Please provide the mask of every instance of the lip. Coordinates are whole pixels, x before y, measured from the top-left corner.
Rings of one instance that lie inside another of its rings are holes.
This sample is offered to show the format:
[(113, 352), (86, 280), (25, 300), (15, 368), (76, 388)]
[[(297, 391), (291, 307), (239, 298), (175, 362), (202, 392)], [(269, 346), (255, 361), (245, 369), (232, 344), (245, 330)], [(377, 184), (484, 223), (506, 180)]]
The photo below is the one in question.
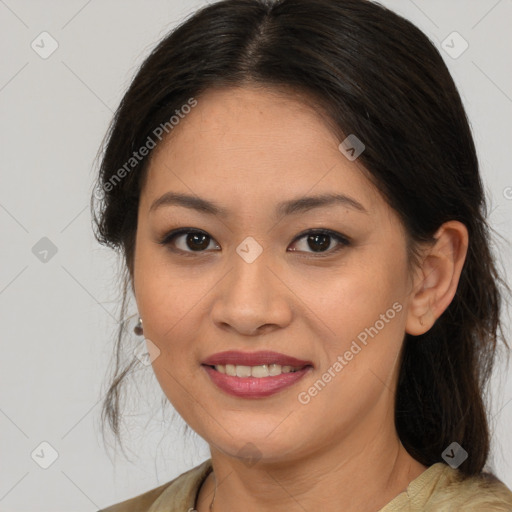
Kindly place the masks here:
[[(243, 398), (263, 398), (277, 393), (291, 386), (300, 380), (313, 369), (313, 364), (309, 361), (303, 360), (280, 353), (269, 351), (250, 352), (232, 351), (226, 351), (214, 354), (203, 361), (202, 366), (214, 384), (220, 389), (230, 395)], [(259, 378), (231, 376), (221, 373), (212, 367), (218, 365), (228, 365), (253, 366), (275, 364), (283, 366), (289, 366), (302, 369), (297, 371)]]
[(220, 389), (228, 394), (242, 398), (263, 398), (277, 393), (291, 386), (300, 380), (314, 368), (307, 366), (295, 372), (286, 373), (275, 376), (271, 376), (260, 378), (252, 377), (243, 377), (231, 376), (219, 372), (210, 366), (202, 365), (202, 367), (207, 373), (214, 384)]
[(284, 354), (271, 351), (245, 352), (237, 351), (226, 351), (210, 355), (202, 364), (207, 366), (224, 365), (228, 364), (250, 366), (255, 366), (267, 364), (278, 364), (282, 366), (288, 365), (294, 367), (314, 366), (310, 361), (303, 360), (290, 356)]

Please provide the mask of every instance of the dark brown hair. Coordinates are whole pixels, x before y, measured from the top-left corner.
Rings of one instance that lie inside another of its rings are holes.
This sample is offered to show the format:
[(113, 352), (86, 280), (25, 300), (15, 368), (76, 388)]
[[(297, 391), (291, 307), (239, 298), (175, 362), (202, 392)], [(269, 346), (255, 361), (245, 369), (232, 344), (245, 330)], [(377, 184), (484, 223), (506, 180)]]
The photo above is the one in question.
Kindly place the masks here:
[[(419, 336), (405, 335), (396, 397), (395, 420), (400, 441), (413, 457), (427, 466), (442, 461), (441, 454), (454, 440), (467, 449), (469, 457), (459, 468), (466, 476), (481, 472), (489, 454), (490, 437), (485, 405), (486, 389), (493, 366), (499, 337), (504, 338), (500, 316), (502, 297), (498, 284), (510, 291), (498, 273), (491, 249), (487, 210), (474, 143), (461, 98), (447, 68), (434, 44), (413, 24), (379, 4), (363, 0), (225, 0), (203, 7), (164, 38), (142, 65), (121, 102), (108, 132), (95, 193), (91, 203), (98, 241), (120, 251), (126, 265), (121, 318), (124, 318), (133, 265), (139, 196), (147, 167), (149, 154), (112, 186), (114, 175), (164, 122), (192, 97), (199, 101), (202, 93), (214, 87), (255, 85), (299, 92), (311, 99), (339, 137), (354, 133), (367, 146), (357, 162), (398, 215), (406, 229), (411, 264), (417, 260), (419, 244), (432, 242), (434, 233), (446, 221), (457, 220), (466, 225), (469, 235), (468, 251), (454, 300), (427, 333)], [(115, 435), (119, 434), (121, 384), (137, 363), (136, 357), (123, 363), (119, 355), (125, 330), (122, 322), (117, 336), (115, 373), (103, 405), (102, 420), (107, 419)]]

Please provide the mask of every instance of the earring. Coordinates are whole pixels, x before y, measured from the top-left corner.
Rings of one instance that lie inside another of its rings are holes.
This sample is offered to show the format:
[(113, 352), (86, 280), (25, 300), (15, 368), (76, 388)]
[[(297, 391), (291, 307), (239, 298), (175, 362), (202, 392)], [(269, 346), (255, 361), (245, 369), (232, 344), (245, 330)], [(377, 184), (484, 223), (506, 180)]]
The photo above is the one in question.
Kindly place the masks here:
[(423, 316), (421, 317), (420, 317), (419, 321), (422, 326), (424, 325), (423, 320), (422, 321)]
[(134, 331), (136, 335), (143, 335), (142, 318), (141, 320), (140, 316), (137, 325), (134, 327)]

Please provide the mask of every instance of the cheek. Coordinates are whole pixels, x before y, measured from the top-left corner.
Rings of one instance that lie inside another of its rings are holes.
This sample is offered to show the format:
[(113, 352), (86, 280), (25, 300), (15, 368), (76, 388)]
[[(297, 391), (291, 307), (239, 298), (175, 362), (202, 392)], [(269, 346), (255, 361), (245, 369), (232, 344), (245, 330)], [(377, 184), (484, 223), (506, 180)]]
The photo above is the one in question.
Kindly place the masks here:
[(398, 358), (403, 338), (405, 318), (403, 305), (391, 282), (381, 280), (383, 274), (378, 273), (380, 280), (375, 279), (374, 275), (362, 273), (352, 275), (329, 288), (332, 301), (326, 300), (322, 309), (317, 310), (322, 323), (328, 325), (329, 338), (322, 343), (323, 351), (321, 365), (317, 378), (328, 383), (325, 387), (320, 383), (319, 387), (324, 389), (310, 402), (315, 404), (308, 410), (320, 415), (325, 409), (325, 403), (329, 404), (330, 414), (348, 425), (357, 418), (363, 417), (379, 403), (386, 403), (393, 398), (393, 379), (398, 369)]
[(379, 256), (374, 256), (375, 252), (367, 251), (367, 256), (358, 258), (358, 263), (342, 269), (333, 275), (327, 284), (311, 283), (307, 284), (311, 308), (316, 314), (319, 325), (326, 334), (325, 352), (322, 364), (326, 369), (333, 366), (339, 355), (343, 358), (343, 369), (339, 374), (343, 373), (346, 385), (355, 393), (360, 385), (370, 385), (366, 379), (372, 373), (386, 383), (394, 371), (398, 353), (402, 344), (405, 326), (405, 300), (404, 293), (405, 281), (403, 269), (405, 262), (397, 252), (392, 251), (386, 256), (381, 250)]
[(152, 242), (144, 240), (138, 246), (134, 264), (135, 274), (135, 294), (138, 308), (144, 323), (144, 336), (153, 342), (160, 349), (160, 354), (153, 362), (153, 370), (165, 394), (178, 409), (183, 396), (183, 388), (179, 385), (197, 377), (192, 372), (199, 371), (200, 347), (196, 340), (206, 339), (209, 333), (207, 323), (197, 322), (197, 318), (207, 318), (209, 314), (208, 297), (219, 277), (190, 264), (177, 265), (171, 263), (166, 250)]
[(144, 240), (137, 241), (134, 264), (134, 288), (137, 305), (142, 318), (149, 331), (144, 331), (152, 334), (156, 341), (164, 342), (167, 334), (172, 334), (174, 325), (179, 325), (180, 321), (205, 292), (200, 282), (195, 287), (190, 287), (185, 283), (191, 278), (187, 269), (181, 269), (170, 265), (165, 249), (159, 246), (155, 242)]
[(328, 281), (310, 280), (303, 283), (301, 295), (304, 301), (328, 327), (331, 335), (343, 339), (357, 335), (359, 331), (374, 324), (396, 301), (401, 302), (403, 298), (403, 283), (396, 265), (387, 265), (381, 261), (367, 261), (363, 262), (361, 257), (361, 264), (347, 266), (329, 274)]

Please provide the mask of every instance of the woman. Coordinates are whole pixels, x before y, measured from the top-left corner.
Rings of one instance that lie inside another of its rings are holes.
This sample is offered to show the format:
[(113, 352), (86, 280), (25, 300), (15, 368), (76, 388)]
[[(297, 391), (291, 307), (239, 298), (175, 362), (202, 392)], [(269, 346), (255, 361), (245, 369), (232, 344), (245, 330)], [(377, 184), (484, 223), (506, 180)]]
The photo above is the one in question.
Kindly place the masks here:
[[(484, 198), (474, 144), (459, 94), (437, 50), (414, 25), (379, 5), (363, 0), (226, 0), (204, 7), (165, 38), (145, 61), (119, 107), (108, 138), (98, 180), (100, 208), (96, 218), (99, 241), (120, 250), (126, 264), (126, 288), (134, 292), (140, 320), (136, 330), (146, 342), (149, 360), (165, 395), (189, 426), (210, 444), (211, 459), (157, 488), (104, 510), (109, 511), (296, 511), (311, 510), (358, 512), (413, 510), (512, 510), (512, 492), (484, 470), (490, 443), (483, 393), (492, 368), (500, 324), (499, 276), (491, 253)], [(135, 356), (126, 368), (119, 366), (103, 408), (114, 432), (119, 433), (119, 384), (139, 362)]]

